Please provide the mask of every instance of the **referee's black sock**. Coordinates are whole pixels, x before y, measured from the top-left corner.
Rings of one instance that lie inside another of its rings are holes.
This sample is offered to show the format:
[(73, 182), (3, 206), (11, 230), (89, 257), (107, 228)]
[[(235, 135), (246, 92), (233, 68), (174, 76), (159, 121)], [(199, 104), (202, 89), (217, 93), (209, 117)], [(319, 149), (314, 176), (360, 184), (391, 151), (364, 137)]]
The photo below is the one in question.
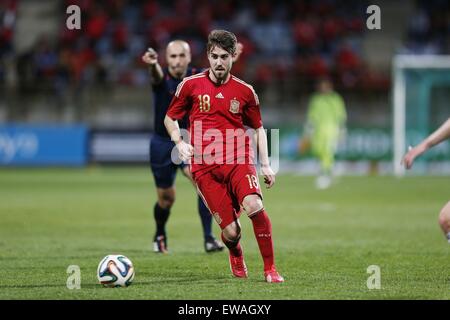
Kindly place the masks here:
[(203, 232), (204, 234), (204, 239), (205, 241), (209, 239), (213, 238), (212, 231), (212, 217), (209, 211), (209, 210), (204, 203), (200, 196), (198, 198), (198, 209), (201, 220)]
[(157, 201), (154, 207), (154, 216), (156, 224), (156, 236), (163, 235), (165, 235), (165, 226), (167, 221), (170, 214), (170, 209), (164, 209), (159, 206), (158, 202)]

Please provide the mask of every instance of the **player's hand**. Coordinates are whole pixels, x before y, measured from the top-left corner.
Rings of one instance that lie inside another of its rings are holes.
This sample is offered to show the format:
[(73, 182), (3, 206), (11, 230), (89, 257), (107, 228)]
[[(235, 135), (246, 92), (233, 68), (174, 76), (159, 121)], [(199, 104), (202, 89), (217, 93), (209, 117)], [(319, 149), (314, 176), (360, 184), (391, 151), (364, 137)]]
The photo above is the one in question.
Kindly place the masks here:
[(305, 136), (303, 137), (302, 137), (299, 143), (298, 150), (300, 155), (306, 154), (306, 152), (310, 150), (311, 146), (311, 140), (309, 136)]
[(266, 184), (266, 188), (270, 188), (274, 185), (275, 181), (275, 174), (271, 168), (270, 166), (261, 166), (261, 172), (264, 177), (264, 183)]
[(142, 56), (142, 61), (145, 63), (149, 65), (154, 65), (159, 62), (157, 61), (158, 56), (157, 52), (152, 48), (148, 48), (147, 52)]
[(407, 168), (405, 169), (410, 169), (412, 167), (414, 160), (416, 156), (415, 149), (410, 146), (408, 149), (408, 151), (403, 158), (401, 162), (401, 164), (405, 166)]
[(408, 149), (408, 151), (403, 158), (401, 162), (401, 164), (405, 166), (407, 170), (411, 168), (416, 157), (422, 153), (423, 152), (420, 148), (419, 146), (414, 147), (414, 148), (410, 146)]
[(181, 140), (181, 141), (176, 144), (176, 146), (178, 150), (180, 158), (182, 161), (187, 162), (193, 155), (193, 146)]

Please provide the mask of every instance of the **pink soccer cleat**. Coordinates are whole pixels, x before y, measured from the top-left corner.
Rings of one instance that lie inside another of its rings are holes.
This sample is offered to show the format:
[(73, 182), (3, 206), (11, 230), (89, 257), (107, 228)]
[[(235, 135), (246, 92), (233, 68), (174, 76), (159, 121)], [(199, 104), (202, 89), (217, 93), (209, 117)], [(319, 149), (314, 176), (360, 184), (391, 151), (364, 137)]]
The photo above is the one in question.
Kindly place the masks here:
[(276, 271), (275, 267), (273, 267), (269, 270), (264, 272), (266, 282), (271, 283), (280, 283), (284, 282), (284, 278)]
[(246, 265), (244, 261), (243, 255), (237, 257), (230, 254), (229, 256), (230, 268), (234, 276), (240, 278), (247, 278), (248, 274)]

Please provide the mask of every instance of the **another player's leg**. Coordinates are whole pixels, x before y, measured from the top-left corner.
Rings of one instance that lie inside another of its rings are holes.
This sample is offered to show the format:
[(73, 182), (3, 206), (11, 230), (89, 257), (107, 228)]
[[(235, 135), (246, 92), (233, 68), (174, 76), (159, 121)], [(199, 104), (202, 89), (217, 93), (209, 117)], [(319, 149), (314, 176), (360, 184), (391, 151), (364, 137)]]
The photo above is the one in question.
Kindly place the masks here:
[(153, 248), (154, 252), (163, 253), (168, 253), (167, 240), (167, 236), (165, 227), (168, 220), (170, 214), (170, 210), (175, 200), (175, 190), (173, 186), (169, 188), (157, 188), (158, 201), (156, 203), (154, 207), (154, 216), (156, 227), (156, 231), (153, 240)]
[(207, 207), (204, 203), (200, 196), (198, 198), (198, 209), (202, 224), (203, 231), (204, 235), (204, 245), (205, 251), (209, 253), (214, 252), (222, 251), (224, 249), (224, 245), (213, 236), (212, 231), (212, 216)]
[(150, 150), (150, 160), (151, 170), (153, 175), (157, 193), (158, 200), (154, 206), (154, 218), (156, 226), (156, 231), (153, 240), (153, 251), (160, 253), (168, 253), (167, 240), (167, 236), (165, 227), (170, 214), (170, 210), (175, 200), (175, 190), (174, 186), (177, 170), (177, 166), (171, 162), (171, 153), (173, 146), (173, 142), (159, 137), (156, 135), (151, 139)]
[(323, 152), (320, 156), (321, 172), (319, 176), (316, 181), (316, 187), (319, 189), (326, 189), (330, 187), (332, 182), (332, 178), (331, 171), (333, 165), (334, 159), (334, 154), (330, 151), (328, 150)]
[(333, 142), (334, 138), (329, 136), (329, 134), (322, 133), (318, 135), (316, 143), (316, 154), (319, 160), (320, 164), (320, 174), (316, 180), (316, 187), (319, 189), (325, 189), (331, 186), (332, 178), (332, 169), (334, 165), (334, 153)]
[(240, 244), (241, 230), (239, 220), (235, 220), (224, 228), (221, 235), (222, 240), (229, 250), (229, 259), (230, 267), (231, 271), (235, 277), (242, 278), (248, 278), (248, 273), (246, 265), (244, 259), (242, 248)]
[(450, 243), (450, 200), (442, 209), (439, 216), (439, 223), (449, 243)]
[(262, 201), (258, 194), (249, 194), (243, 199), (242, 206), (251, 220), (253, 225), (254, 232), (264, 264), (264, 274), (266, 282), (284, 282), (284, 278), (277, 272), (274, 261), (274, 256), (272, 236), (272, 228), (270, 219), (264, 209)]

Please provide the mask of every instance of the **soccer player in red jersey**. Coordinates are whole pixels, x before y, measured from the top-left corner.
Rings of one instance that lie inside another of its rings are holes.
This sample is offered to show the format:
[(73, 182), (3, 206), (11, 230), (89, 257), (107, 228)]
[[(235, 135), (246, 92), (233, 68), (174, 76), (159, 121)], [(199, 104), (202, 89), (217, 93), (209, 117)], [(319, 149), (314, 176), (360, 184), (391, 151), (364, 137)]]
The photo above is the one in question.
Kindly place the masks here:
[[(274, 259), (271, 222), (264, 208), (255, 165), (251, 161), (250, 139), (246, 139), (245, 126), (252, 128), (256, 138), (260, 159), (261, 171), (268, 189), (275, 183), (275, 175), (269, 164), (267, 141), (261, 118), (258, 97), (251, 86), (230, 74), (233, 57), (236, 53), (236, 38), (233, 33), (223, 30), (213, 30), (208, 37), (207, 52), (210, 68), (204, 72), (185, 78), (179, 85), (164, 120), (168, 133), (175, 144), (182, 159), (190, 161), (191, 171), (199, 192), (222, 231), (222, 239), (229, 250), (229, 259), (231, 270), (234, 276), (245, 279), (248, 275), (242, 248), (240, 244), (241, 231), (239, 217), (243, 209), (252, 222), (255, 235), (264, 263), (264, 274), (266, 282), (284, 282), (283, 278), (276, 270)], [(182, 138), (178, 123), (188, 113), (189, 118), (190, 141)], [(230, 137), (237, 140), (230, 141)]]
[[(158, 199), (154, 206), (154, 216), (156, 227), (156, 232), (153, 239), (153, 251), (159, 253), (168, 253), (166, 227), (176, 195), (175, 184), (176, 174), (179, 168), (189, 180), (193, 182), (188, 166), (183, 163), (174, 163), (171, 158), (171, 154), (174, 144), (171, 140), (164, 125), (164, 118), (177, 87), (184, 77), (193, 75), (203, 70), (190, 67), (191, 53), (189, 44), (181, 40), (173, 40), (166, 46), (166, 56), (167, 68), (163, 69), (158, 62), (158, 55), (155, 50), (151, 48), (143, 55), (142, 60), (148, 65), (152, 83), (154, 111), (154, 133), (150, 145), (150, 165), (154, 178)], [(204, 247), (206, 252), (222, 251), (224, 247), (212, 234), (212, 219), (208, 209), (199, 195), (198, 200), (198, 210), (201, 220), (204, 237)], [(180, 123), (181, 128), (188, 124), (184, 118)]]

